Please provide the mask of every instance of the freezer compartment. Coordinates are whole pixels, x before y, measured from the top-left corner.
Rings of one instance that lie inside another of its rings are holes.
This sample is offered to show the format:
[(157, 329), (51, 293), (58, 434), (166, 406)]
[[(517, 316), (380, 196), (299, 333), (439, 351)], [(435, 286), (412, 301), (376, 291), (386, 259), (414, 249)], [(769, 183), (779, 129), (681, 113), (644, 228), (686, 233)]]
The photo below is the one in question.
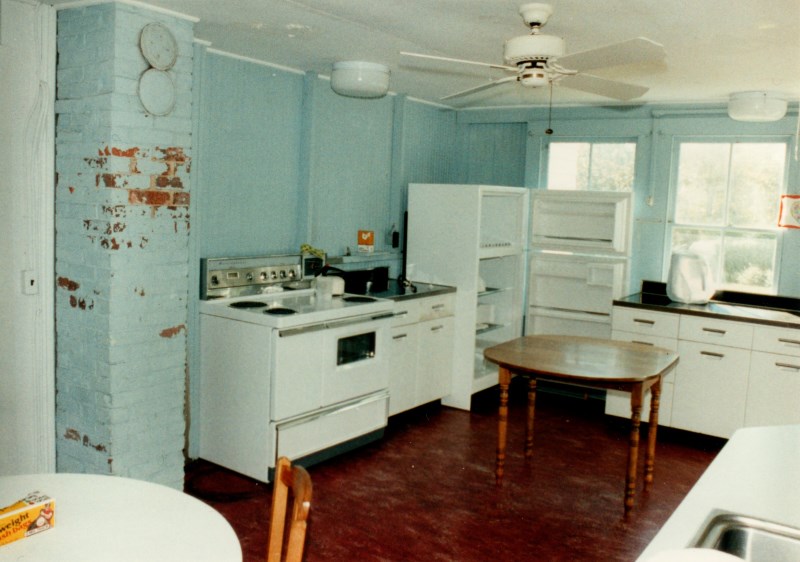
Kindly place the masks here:
[(533, 190), (531, 198), (531, 230), (530, 243), (535, 246), (559, 250), (625, 255), (630, 255), (632, 214), (631, 209), (631, 194), (591, 191)]
[(624, 260), (605, 260), (590, 256), (553, 254), (545, 252), (531, 254), (528, 299), (529, 306), (610, 315), (614, 299), (624, 296), (627, 292), (627, 274), (628, 262)]

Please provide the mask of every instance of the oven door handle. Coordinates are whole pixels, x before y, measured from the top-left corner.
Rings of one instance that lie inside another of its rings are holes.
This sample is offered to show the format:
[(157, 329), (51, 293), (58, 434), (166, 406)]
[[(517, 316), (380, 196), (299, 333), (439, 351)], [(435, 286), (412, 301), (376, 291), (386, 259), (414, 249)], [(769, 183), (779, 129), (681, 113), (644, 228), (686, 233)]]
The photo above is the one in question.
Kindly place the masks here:
[(295, 328), (290, 328), (278, 331), (279, 337), (287, 337), (321, 330), (337, 328), (357, 324), (380, 320), (393, 318), (394, 314), (390, 312), (373, 315), (367, 315), (333, 321), (323, 322), (308, 325)]

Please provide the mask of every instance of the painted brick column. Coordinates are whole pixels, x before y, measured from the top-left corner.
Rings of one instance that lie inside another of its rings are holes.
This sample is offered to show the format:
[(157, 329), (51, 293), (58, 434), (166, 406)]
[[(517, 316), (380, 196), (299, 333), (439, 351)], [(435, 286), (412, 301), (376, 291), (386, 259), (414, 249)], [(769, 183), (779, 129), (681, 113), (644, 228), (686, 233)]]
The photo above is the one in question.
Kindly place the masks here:
[[(185, 417), (184, 413), (187, 355), (186, 336), (188, 285), (189, 178), (190, 174), (193, 22), (128, 4), (107, 3), (62, 10), (58, 13), (58, 34), (56, 156), (56, 315), (57, 360), (56, 383), (57, 469), (61, 472), (107, 473), (149, 480), (180, 488), (183, 483)], [(142, 27), (155, 21), (165, 24), (177, 38), (179, 55), (176, 65), (167, 71), (176, 86), (175, 109), (163, 117), (147, 114), (137, 94), (139, 77), (150, 67), (137, 48)]]

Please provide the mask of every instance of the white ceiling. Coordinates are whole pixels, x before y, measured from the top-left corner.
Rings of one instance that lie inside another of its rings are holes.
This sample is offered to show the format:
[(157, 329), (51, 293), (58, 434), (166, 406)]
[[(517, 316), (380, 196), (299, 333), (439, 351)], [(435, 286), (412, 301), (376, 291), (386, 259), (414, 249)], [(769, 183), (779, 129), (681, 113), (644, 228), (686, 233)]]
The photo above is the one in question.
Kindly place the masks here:
[[(149, 0), (145, 3), (198, 18), (194, 37), (211, 43), (211, 48), (284, 66), (328, 76), (334, 61), (361, 60), (387, 64), (391, 71), (390, 90), (412, 97), (436, 102), (443, 96), (505, 76), (503, 71), (468, 65), (452, 65), (398, 55), (403, 50), (502, 64), (503, 41), (528, 32), (518, 13), (519, 0)], [(720, 102), (734, 91), (765, 90), (785, 93), (791, 101), (800, 99), (800, 0), (551, 0), (554, 11), (543, 32), (564, 38), (568, 54), (642, 36), (663, 44), (668, 55), (664, 63), (635, 65), (591, 71), (596, 75), (651, 87), (637, 102)], [(548, 89), (526, 89), (513, 82), (470, 96), (447, 101), (454, 107), (538, 105), (547, 104)], [(605, 98), (555, 86), (553, 104), (616, 104)], [(72, 0), (44, 0), (52, 4), (69, 4)]]

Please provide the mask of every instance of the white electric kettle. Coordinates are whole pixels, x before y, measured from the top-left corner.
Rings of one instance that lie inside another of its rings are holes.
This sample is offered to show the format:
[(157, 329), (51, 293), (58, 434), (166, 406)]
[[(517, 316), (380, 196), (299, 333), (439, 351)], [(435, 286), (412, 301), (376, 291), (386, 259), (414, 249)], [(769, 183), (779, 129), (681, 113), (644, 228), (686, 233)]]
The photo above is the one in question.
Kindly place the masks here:
[(676, 252), (672, 254), (667, 285), (667, 295), (672, 301), (689, 304), (703, 304), (707, 303), (715, 291), (712, 272), (705, 258), (697, 254), (689, 252)]

